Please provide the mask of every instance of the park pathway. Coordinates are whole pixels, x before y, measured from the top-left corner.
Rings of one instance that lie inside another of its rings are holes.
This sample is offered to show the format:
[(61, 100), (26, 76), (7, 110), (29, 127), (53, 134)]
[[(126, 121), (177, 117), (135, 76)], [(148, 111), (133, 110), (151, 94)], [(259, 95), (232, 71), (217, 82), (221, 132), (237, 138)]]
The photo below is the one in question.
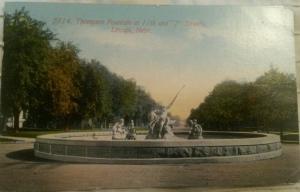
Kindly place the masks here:
[(258, 161), (235, 163), (215, 163), (172, 165), (116, 165), (65, 163), (45, 160), (34, 157), (32, 148), (34, 143), (28, 142), (21, 143), (0, 144), (0, 191), (105, 191), (109, 192), (116, 191), (142, 191), (140, 192), (149, 191), (207, 191), (218, 192), (257, 191), (261, 192), (268, 191), (292, 191), (290, 192), (299, 191), (300, 173), (300, 145), (294, 144), (283, 144), (283, 155), (279, 158)]

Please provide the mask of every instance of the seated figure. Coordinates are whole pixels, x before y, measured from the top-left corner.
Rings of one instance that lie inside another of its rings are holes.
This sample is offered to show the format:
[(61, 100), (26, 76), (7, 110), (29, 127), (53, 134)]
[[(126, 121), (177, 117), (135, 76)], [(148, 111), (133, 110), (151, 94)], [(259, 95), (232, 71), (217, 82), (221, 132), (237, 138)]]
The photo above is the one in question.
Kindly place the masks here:
[(134, 126), (134, 122), (132, 119), (131, 122), (129, 126), (128, 127), (128, 131), (126, 136), (126, 140), (136, 140), (136, 131)]
[(112, 139), (117, 140), (125, 139), (126, 133), (126, 131), (124, 127), (124, 119), (121, 118), (118, 122), (115, 123), (112, 129)]
[(171, 120), (169, 120), (171, 119), (167, 117), (162, 129), (161, 134), (162, 139), (170, 139), (174, 138), (174, 134), (172, 130), (173, 126), (173, 124), (176, 122)]
[(201, 125), (197, 123), (197, 121), (195, 118), (194, 120), (190, 120), (191, 131), (190, 132), (188, 139), (200, 139), (204, 138), (202, 136), (202, 130), (203, 132)]

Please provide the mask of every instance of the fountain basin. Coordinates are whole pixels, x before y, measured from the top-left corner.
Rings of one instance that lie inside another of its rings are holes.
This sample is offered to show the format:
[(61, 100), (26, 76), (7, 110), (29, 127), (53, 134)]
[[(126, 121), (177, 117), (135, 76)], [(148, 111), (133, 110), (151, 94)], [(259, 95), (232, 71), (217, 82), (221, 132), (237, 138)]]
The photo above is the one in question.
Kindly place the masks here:
[(111, 140), (111, 132), (70, 132), (67, 133), (43, 135), (38, 137), (34, 145), (35, 156), (48, 159), (71, 162), (98, 163), (127, 163), (131, 164), (176, 163), (222, 162), (235, 162), (257, 160), (273, 158), (281, 155), (282, 152), (280, 139), (278, 135), (269, 134), (242, 132), (204, 132), (204, 139), (194, 140), (184, 139), (189, 134), (186, 132), (179, 132), (175, 133), (178, 137), (171, 140), (144, 140), (144, 135), (139, 136), (137, 140)]

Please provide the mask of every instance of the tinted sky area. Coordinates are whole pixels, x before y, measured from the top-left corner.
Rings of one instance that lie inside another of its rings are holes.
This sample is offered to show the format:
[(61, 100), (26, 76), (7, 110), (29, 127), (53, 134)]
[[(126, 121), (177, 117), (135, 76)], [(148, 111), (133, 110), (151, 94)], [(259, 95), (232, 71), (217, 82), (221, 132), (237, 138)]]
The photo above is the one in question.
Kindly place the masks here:
[(262, 7), (214, 6), (182, 6), (170, 5), (166, 6), (126, 5), (74, 4), (38, 3), (6, 3), (5, 12), (13, 13), (17, 9), (25, 7), (33, 18), (46, 22), (48, 27), (62, 40), (71, 41), (81, 49), (80, 57), (90, 59), (95, 58), (111, 70), (127, 79), (132, 78), (136, 80), (137, 84), (144, 87), (151, 95), (155, 99), (162, 104), (168, 104), (177, 91), (183, 85), (187, 85), (170, 111), (174, 114), (183, 118), (187, 117), (191, 109), (197, 107), (209, 93), (216, 84), (228, 79), (243, 82), (255, 80), (272, 66), (286, 73), (294, 73), (293, 15), (289, 10), (279, 7)]

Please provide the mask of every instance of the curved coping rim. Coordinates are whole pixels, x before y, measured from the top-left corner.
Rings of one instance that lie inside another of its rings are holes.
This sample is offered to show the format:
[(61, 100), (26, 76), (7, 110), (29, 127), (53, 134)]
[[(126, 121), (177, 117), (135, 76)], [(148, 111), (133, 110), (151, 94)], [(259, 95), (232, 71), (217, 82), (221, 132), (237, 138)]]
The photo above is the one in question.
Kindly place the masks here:
[(278, 150), (262, 153), (248, 155), (230, 156), (220, 156), (189, 158), (154, 158), (146, 159), (148, 158), (139, 159), (117, 158), (119, 159), (103, 158), (99, 158), (85, 157), (75, 156), (55, 155), (38, 151), (35, 151), (35, 155), (41, 158), (44, 158), (59, 161), (69, 162), (88, 163), (114, 164), (167, 164), (172, 163), (176, 164), (189, 163), (224, 163), (241, 162), (248, 161), (261, 160), (273, 158), (280, 156), (282, 153), (282, 149), (278, 149)]
[(272, 134), (259, 133), (243, 132), (205, 132), (208, 133), (229, 134), (241, 135), (246, 136), (244, 135), (258, 136), (256, 137), (251, 137), (219, 139), (210, 139), (188, 140), (84, 140), (76, 139), (68, 140), (67, 137), (93, 136), (94, 134), (99, 135), (111, 135), (111, 132), (71, 132), (67, 133), (63, 133), (43, 135), (37, 137), (36, 142), (41, 143), (61, 144), (70, 145), (98, 146), (110, 146), (119, 147), (117, 146), (126, 147), (164, 147), (187, 146), (221, 146), (244, 145), (253, 145), (273, 143), (280, 142), (280, 137), (276, 135)]

